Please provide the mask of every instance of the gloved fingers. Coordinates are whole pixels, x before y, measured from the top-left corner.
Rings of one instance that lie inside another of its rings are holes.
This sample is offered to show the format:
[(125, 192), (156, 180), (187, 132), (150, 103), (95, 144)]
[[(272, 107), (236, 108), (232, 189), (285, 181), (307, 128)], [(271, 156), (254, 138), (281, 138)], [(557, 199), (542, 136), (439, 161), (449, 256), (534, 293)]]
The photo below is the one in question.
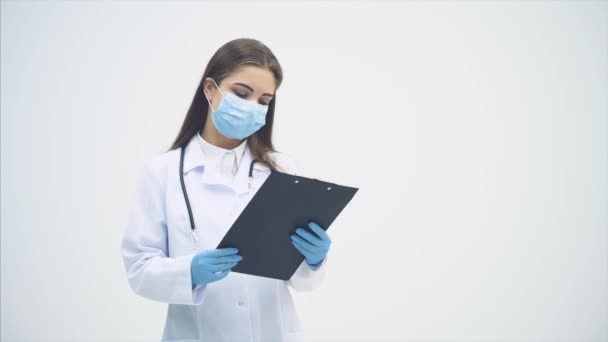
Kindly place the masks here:
[(331, 240), (329, 236), (324, 229), (321, 228), (316, 222), (312, 221), (311, 220), (308, 224), (308, 225), (313, 231), (315, 233), (323, 240), (326, 240), (331, 242)]
[(206, 257), (214, 257), (212, 258), (226, 256), (238, 253), (238, 249), (234, 248), (220, 248), (222, 249), (218, 249), (206, 250), (200, 253)]
[(312, 253), (316, 253), (323, 252), (323, 248), (320, 247), (311, 243), (296, 235), (292, 235), (291, 237), (292, 241), (298, 242), (302, 247), (305, 247), (305, 249), (312, 252)]
[(292, 240), (292, 243), (297, 250), (303, 255), (307, 258), (309, 258), (313, 256), (311, 252), (305, 249), (300, 244), (295, 241)]
[(302, 228), (297, 228), (296, 231), (297, 234), (309, 242), (315, 245), (318, 245), (322, 243), (322, 241), (319, 237), (315, 236), (304, 229)]
[(236, 262), (240, 261), (244, 258), (238, 254), (235, 254), (231, 255), (218, 257), (206, 258), (206, 262), (209, 264), (213, 265), (230, 262)]
[(292, 240), (292, 242), (297, 249), (308, 258), (312, 258), (325, 253), (320, 253), (317, 251), (310, 249), (310, 244), (306, 243), (305, 244), (301, 242), (294, 240)]
[(331, 241), (329, 240), (322, 240), (317, 238), (317, 240), (311, 241), (306, 241), (308, 242), (315, 247), (321, 249), (319, 250), (327, 251), (329, 248), (331, 244)]
[(226, 269), (230, 269), (234, 267), (239, 262), (230, 262), (228, 263), (224, 263), (213, 265), (208, 265), (207, 270), (212, 273), (220, 272), (221, 271), (225, 271)]
[(216, 273), (215, 273), (210, 276), (211, 280), (212, 281), (216, 281), (222, 279), (227, 276), (231, 269), (226, 269), (226, 270)]

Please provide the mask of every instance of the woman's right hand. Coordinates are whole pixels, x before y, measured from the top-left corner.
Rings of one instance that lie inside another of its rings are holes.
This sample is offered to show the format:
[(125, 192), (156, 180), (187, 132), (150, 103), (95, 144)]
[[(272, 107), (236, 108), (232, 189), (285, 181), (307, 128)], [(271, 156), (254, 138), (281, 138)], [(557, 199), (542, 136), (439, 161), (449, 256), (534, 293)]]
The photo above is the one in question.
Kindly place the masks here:
[(205, 250), (197, 254), (192, 258), (191, 267), (192, 288), (199, 284), (202, 285), (223, 279), (238, 262), (242, 260), (242, 256), (238, 255), (238, 249), (234, 248), (224, 248), (218, 249)]

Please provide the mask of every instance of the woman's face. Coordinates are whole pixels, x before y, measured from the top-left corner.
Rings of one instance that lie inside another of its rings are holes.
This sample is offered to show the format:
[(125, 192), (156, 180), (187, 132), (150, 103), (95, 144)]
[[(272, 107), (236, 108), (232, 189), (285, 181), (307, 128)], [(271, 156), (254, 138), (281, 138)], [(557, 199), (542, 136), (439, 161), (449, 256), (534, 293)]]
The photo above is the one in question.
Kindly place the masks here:
[[(275, 89), (275, 80), (271, 71), (257, 66), (249, 65), (243, 65), (235, 71), (218, 83), (219, 89), (223, 92), (230, 92), (242, 98), (262, 104), (267, 106), (272, 99)], [(217, 109), (220, 103), (222, 94), (218, 90), (211, 78), (207, 77), (204, 81), (204, 88), (209, 100), (213, 106), (213, 109)], [(208, 115), (212, 110), (210, 107)]]

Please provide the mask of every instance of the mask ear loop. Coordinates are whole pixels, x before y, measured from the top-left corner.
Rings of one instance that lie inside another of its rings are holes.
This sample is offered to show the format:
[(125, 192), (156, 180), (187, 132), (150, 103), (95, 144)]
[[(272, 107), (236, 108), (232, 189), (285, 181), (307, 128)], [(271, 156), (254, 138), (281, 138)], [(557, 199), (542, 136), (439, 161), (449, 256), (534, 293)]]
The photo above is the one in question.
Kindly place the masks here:
[[(209, 99), (206, 92), (204, 91), (205, 96), (211, 108), (214, 112), (216, 111), (213, 107), (210, 101), (209, 100)], [(215, 84), (218, 90), (222, 95), (223, 97), (223, 92), (222, 92), (217, 84), (213, 78), (212, 79), (213, 83)]]

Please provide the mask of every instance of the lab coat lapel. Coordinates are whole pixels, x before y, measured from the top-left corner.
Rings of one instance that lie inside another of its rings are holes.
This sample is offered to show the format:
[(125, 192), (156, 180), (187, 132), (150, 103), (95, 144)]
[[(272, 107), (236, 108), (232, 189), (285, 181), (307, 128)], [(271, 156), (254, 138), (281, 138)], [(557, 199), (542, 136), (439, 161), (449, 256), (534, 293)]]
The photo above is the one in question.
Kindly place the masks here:
[(237, 171), (233, 185), (227, 183), (212, 166), (208, 164), (198, 142), (195, 135), (187, 145), (186, 151), (186, 155), (184, 163), (184, 172), (187, 172), (186, 164), (192, 168), (198, 165), (202, 165), (204, 168), (202, 173), (200, 173), (200, 182), (204, 184), (215, 185), (223, 185), (233, 190), (238, 195), (239, 195), (249, 192), (249, 181), (248, 177), (250, 164), (252, 160), (252, 155), (247, 142), (244, 152)]
[(184, 174), (188, 173), (192, 169), (198, 166), (206, 165), (206, 158), (201, 149), (195, 135), (190, 140), (185, 146), (184, 165)]
[(211, 165), (208, 165), (208, 161), (199, 144), (199, 143), (195, 134), (190, 140), (186, 146), (184, 161), (184, 174), (188, 173), (191, 170), (199, 166), (203, 166), (203, 171), (192, 176), (198, 176), (200, 182), (207, 184), (224, 184), (228, 186), (213, 169)]
[(221, 177), (218, 170), (214, 169), (214, 167), (210, 165), (206, 164), (204, 167), (203, 173), (201, 175), (200, 181), (205, 184), (214, 185), (220, 184), (221, 185), (230, 186), (225, 179)]

